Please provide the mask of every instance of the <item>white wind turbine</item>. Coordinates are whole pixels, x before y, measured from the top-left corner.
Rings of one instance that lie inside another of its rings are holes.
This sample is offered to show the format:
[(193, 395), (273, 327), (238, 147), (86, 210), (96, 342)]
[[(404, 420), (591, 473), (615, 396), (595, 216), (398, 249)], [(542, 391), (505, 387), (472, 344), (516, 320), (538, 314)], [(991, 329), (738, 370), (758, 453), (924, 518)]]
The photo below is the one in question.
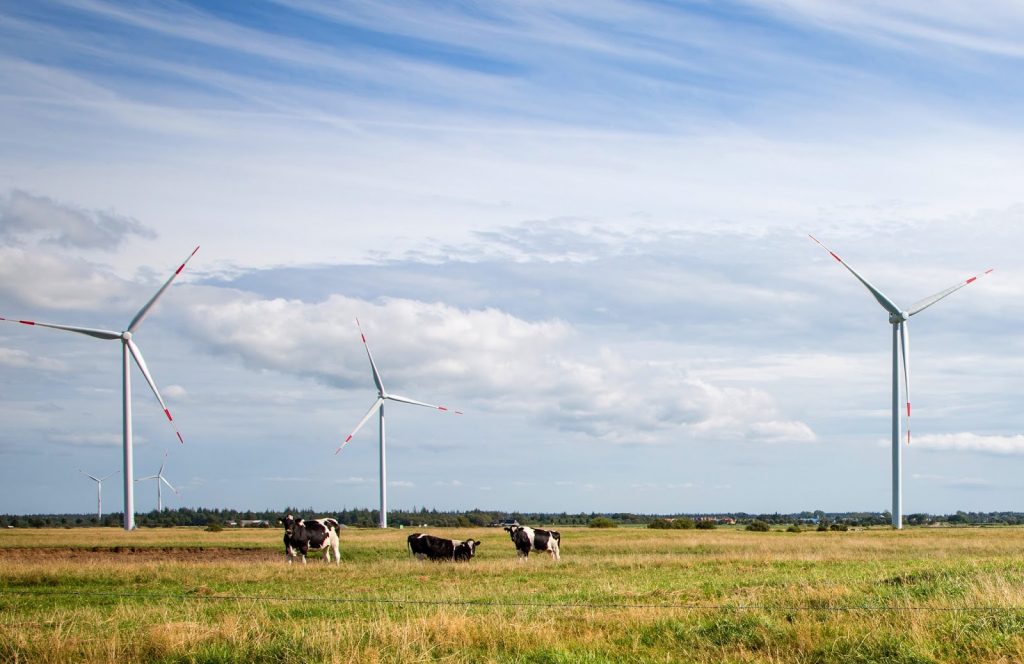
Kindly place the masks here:
[(101, 478), (98, 478), (79, 469), (79, 472), (96, 482), (97, 486), (97, 512), (98, 522), (102, 520), (102, 482), (121, 471), (115, 471)]
[[(366, 414), (335, 452), (337, 455), (369, 419), (375, 411), (379, 411), (379, 448), (380, 470), (380, 528), (387, 528), (386, 447), (384, 401), (389, 400), (436, 409), (442, 411), (449, 411), (448, 407), (429, 404), (386, 392), (358, 320), (356, 319), (360, 334), (369, 359), (374, 381), (378, 391), (378, 397)], [(461, 411), (450, 411), (462, 415)]]
[(892, 357), (892, 526), (897, 529), (902, 529), (902, 490), (901, 486), (902, 464), (900, 440), (899, 374), (899, 356), (902, 349), (902, 362), (906, 395), (907, 443), (910, 443), (910, 422), (911, 409), (909, 380), (909, 332), (908, 319), (967, 285), (992, 272), (991, 268), (978, 275), (973, 276), (931, 296), (925, 298), (915, 303), (907, 310), (902, 310), (880, 291), (866, 280), (836, 254), (830, 250), (813, 236), (809, 236), (865, 286), (878, 302), (889, 314), (889, 322), (893, 327)]
[(122, 382), (123, 388), (122, 401), (123, 423), (124, 529), (129, 531), (135, 529), (133, 491), (133, 461), (130, 368), (129, 355), (133, 358), (156, 397), (180, 442), (183, 440), (149, 372), (140, 350), (133, 340), (133, 334), (152, 307), (199, 249), (198, 245), (150, 300), (140, 309), (124, 331), (120, 332), (90, 328), (44, 323), (26, 320), (14, 320), (0, 317), (0, 321), (16, 322), (24, 324), (74, 332), (104, 340), (119, 340), (122, 344)]
[(163, 472), (166, 462), (167, 454), (165, 451), (164, 459), (161, 464), (157, 474), (136, 479), (137, 482), (152, 480), (156, 480), (157, 494), (157, 512), (162, 513), (162, 484), (166, 484), (175, 494), (180, 496), (180, 492), (164, 477)]

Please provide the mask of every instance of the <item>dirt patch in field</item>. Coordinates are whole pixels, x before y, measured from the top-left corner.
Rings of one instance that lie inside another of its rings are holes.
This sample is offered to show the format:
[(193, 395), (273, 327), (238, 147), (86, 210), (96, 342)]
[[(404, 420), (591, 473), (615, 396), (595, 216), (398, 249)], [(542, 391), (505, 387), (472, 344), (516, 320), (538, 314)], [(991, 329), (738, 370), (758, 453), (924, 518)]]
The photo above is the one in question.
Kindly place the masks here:
[[(204, 547), (144, 547), (117, 546), (113, 547), (86, 547), (42, 548), (18, 547), (0, 548), (0, 561), (91, 561), (156, 562), (160, 561), (221, 563), (235, 561), (251, 562), (260, 561), (282, 561), (285, 554), (267, 549)], [(322, 562), (317, 558), (311, 558), (310, 562)]]

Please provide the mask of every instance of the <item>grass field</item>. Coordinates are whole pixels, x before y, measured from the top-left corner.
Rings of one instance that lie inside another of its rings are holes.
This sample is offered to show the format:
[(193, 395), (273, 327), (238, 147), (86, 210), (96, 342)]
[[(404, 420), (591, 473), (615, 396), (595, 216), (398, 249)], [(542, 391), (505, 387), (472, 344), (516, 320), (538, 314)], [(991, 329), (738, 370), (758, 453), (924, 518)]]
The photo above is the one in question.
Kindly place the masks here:
[(489, 529), (430, 530), (437, 535), (483, 540), (477, 558), (463, 565), (409, 560), (405, 547), (407, 531), (345, 530), (342, 535), (343, 562), (339, 568), (312, 558), (308, 567), (284, 565), (280, 529), (219, 532), (180, 528), (126, 532), (110, 529), (0, 531), (0, 662), (537, 662), (1024, 662), (1024, 529), (922, 529), (816, 533), (563, 529), (562, 563), (539, 557), (520, 563), (504, 531)]

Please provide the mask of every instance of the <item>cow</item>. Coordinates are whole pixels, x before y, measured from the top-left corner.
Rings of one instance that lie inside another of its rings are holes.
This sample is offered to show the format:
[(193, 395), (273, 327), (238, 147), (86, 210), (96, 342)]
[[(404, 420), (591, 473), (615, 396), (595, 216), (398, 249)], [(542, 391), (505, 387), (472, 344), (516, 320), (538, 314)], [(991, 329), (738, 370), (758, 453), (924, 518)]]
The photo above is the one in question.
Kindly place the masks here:
[(509, 534), (517, 550), (517, 554), (522, 558), (528, 558), (530, 551), (548, 552), (555, 561), (560, 560), (560, 533), (556, 531), (550, 531), (517, 525), (515, 526), (508, 526), (504, 528)]
[(284, 541), (287, 562), (291, 564), (294, 558), (300, 557), (304, 565), (307, 561), (306, 556), (309, 550), (325, 550), (325, 562), (329, 563), (331, 559), (331, 551), (333, 550), (336, 564), (340, 564), (339, 522), (332, 518), (323, 518), (306, 521), (288, 514), (283, 520), (285, 530)]
[(427, 534), (415, 533), (406, 538), (410, 554), (418, 559), (464, 561), (468, 561), (473, 557), (480, 542), (470, 539), (465, 541), (440, 538)]

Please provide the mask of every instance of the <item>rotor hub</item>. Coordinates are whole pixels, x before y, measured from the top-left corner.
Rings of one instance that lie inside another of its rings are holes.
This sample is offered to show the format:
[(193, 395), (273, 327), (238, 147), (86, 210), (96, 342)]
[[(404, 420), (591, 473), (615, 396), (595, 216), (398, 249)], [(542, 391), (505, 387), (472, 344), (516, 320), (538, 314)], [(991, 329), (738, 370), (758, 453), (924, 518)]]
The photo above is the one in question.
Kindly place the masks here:
[(890, 314), (889, 319), (890, 324), (896, 324), (904, 322), (908, 320), (909, 316), (908, 312), (901, 312), (894, 314)]
[(129, 331), (122, 331), (121, 336), (122, 340), (127, 342), (127, 341), (131, 340), (133, 334)]

